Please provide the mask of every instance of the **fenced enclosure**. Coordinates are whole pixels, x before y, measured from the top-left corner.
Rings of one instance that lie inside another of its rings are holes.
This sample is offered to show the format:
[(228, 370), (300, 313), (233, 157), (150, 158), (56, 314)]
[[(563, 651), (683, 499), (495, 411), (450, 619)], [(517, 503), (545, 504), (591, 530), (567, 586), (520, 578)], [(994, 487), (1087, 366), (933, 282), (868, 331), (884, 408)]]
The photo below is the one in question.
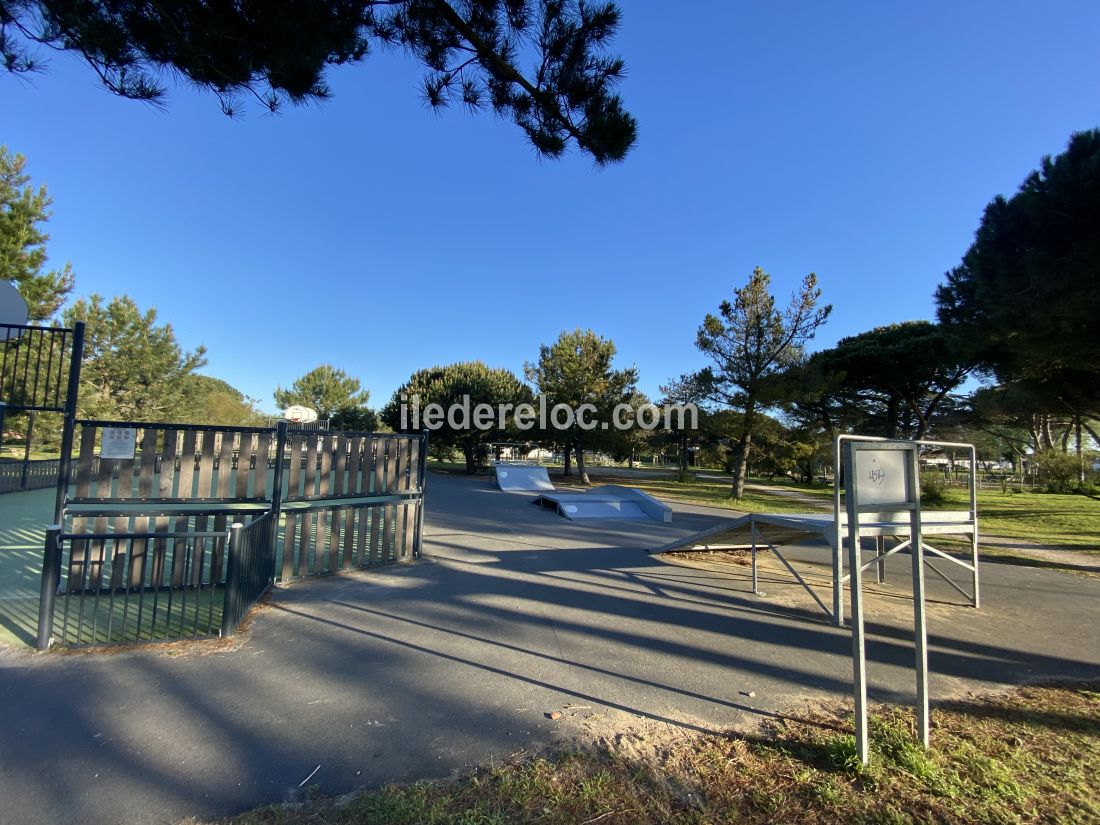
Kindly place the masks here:
[(57, 486), (60, 470), (60, 459), (26, 460), (0, 460), (0, 494), (30, 490), (53, 488)]
[(39, 621), (39, 647), (106, 644), (230, 634), (273, 582), (329, 574), (419, 557), (427, 434), (374, 434), (292, 429), (283, 424), (272, 429), (81, 420), (78, 453), (70, 484), (65, 484), (63, 521), (47, 540)]

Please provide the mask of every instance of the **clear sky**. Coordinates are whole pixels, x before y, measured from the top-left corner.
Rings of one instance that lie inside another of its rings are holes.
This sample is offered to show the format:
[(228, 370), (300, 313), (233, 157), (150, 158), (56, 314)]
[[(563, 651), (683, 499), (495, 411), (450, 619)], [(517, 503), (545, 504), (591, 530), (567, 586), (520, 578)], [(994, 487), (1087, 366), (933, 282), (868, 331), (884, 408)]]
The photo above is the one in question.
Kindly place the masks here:
[(112, 97), (72, 56), (52, 55), (49, 72), (26, 80), (0, 75), (0, 142), (28, 157), (28, 170), (55, 198), (49, 249), (53, 263), (72, 262), (80, 295), (125, 293), (172, 323), (183, 346), (209, 348), (207, 371), (273, 407), (272, 389), (327, 361), (359, 377), (380, 406), (415, 368), (475, 358), (518, 371), (564, 329), (589, 327), (616, 341), (621, 365), (637, 364), (644, 391), (705, 362), (692, 344), (699, 321), (760, 265), (770, 272), (781, 301), (813, 270), (835, 312), (812, 348), (885, 323), (934, 317), (933, 289), (969, 245), (984, 206), (996, 193), (1011, 193), (1043, 155), (1062, 151), (1072, 131), (1100, 126), (1100, 5), (1094, 2), (670, 3), (625, 0), (618, 48), (630, 70), (621, 92), (640, 125), (640, 143), (624, 163), (601, 171), (578, 152), (560, 161), (539, 161), (517, 128), (492, 116), (429, 112), (417, 96), (418, 67), (396, 52), (330, 73), (335, 100), (271, 116), (252, 108), (241, 121), (225, 118), (213, 97), (180, 87), (172, 92), (167, 113)]

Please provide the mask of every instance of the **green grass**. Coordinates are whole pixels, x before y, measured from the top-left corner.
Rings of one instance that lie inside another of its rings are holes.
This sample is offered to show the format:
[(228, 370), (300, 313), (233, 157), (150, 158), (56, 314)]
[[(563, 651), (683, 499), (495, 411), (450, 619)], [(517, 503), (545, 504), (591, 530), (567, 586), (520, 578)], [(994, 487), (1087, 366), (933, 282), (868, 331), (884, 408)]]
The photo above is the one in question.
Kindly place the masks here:
[(871, 722), (872, 762), (864, 767), (856, 757), (850, 716), (821, 710), (810, 717), (775, 723), (757, 735), (715, 735), (672, 731), (660, 736), (623, 732), (608, 744), (588, 750), (531, 758), (479, 770), (459, 780), (391, 786), (336, 801), (319, 799), (301, 806), (264, 808), (226, 820), (233, 825), (316, 825), (523, 823), (738, 823), (1094, 823), (1100, 820), (1100, 801), (1094, 779), (1100, 772), (1100, 695), (1081, 686), (1021, 688), (1005, 696), (942, 704), (933, 711), (932, 749), (925, 750), (914, 740), (912, 711), (890, 705), (874, 710)]
[[(1078, 494), (1024, 493), (1002, 493), (998, 491), (979, 491), (978, 497), (979, 530), (985, 534), (1019, 539), (1054, 546), (1066, 546), (1084, 550), (1100, 551), (1100, 501)], [(946, 507), (964, 509), (968, 508), (968, 494), (964, 489), (950, 488), (946, 491)]]
[[(25, 448), (20, 444), (5, 444), (0, 451), (0, 457), (7, 459), (23, 460), (25, 455)], [(30, 455), (30, 460), (55, 459), (59, 457), (59, 452), (55, 449), (41, 449), (32, 447)]]
[[(730, 481), (699, 479), (681, 482), (673, 478), (641, 478), (628, 475), (616, 476), (606, 474), (600, 476), (597, 483), (618, 483), (643, 490), (658, 497), (690, 503), (727, 508), (740, 512), (804, 513), (812, 509), (807, 504), (784, 498), (780, 495), (747, 489), (741, 499), (730, 498)], [(791, 485), (791, 491), (821, 500), (818, 509), (831, 509), (831, 492), (820, 487), (804, 487)]]

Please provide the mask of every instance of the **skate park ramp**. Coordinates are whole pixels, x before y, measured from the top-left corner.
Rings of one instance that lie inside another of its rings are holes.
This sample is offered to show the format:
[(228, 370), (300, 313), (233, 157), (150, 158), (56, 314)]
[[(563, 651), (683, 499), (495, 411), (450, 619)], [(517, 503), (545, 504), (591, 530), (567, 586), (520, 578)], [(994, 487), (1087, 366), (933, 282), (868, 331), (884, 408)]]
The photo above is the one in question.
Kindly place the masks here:
[(555, 487), (549, 479), (546, 467), (528, 464), (517, 464), (505, 462), (494, 462), (494, 473), (496, 482), (500, 490), (508, 492), (527, 492), (554, 491)]
[(594, 518), (651, 519), (665, 523), (673, 521), (671, 507), (639, 490), (615, 485), (603, 485), (586, 492), (575, 492), (555, 491), (541, 494), (532, 502), (542, 507), (554, 510), (560, 515), (570, 520)]

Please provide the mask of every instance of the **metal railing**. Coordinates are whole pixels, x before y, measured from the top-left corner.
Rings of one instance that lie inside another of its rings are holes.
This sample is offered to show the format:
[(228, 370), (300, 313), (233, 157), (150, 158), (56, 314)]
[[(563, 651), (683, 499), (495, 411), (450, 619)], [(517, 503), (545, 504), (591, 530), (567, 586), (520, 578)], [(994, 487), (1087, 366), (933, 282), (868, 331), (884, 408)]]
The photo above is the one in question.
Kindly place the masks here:
[(56, 487), (60, 470), (60, 459), (0, 461), (0, 494), (29, 490), (52, 488)]
[(222, 615), (221, 636), (232, 635), (253, 606), (263, 597), (273, 584), (275, 567), (276, 522), (273, 512), (269, 511), (246, 525), (237, 522), (231, 526), (224, 606)]
[(123, 532), (64, 532), (57, 525), (47, 529), (39, 618), (38, 649), (44, 650), (53, 644), (76, 647), (190, 639), (232, 635), (253, 605), (265, 594), (273, 582), (275, 523), (270, 510), (247, 524), (235, 523), (227, 530), (170, 530)]
[(219, 634), (224, 604), (224, 575), (222, 557), (229, 531), (94, 532), (66, 533), (57, 524), (47, 529), (40, 609), (38, 649), (46, 649), (52, 642), (71, 647), (199, 638)]
[(9, 410), (41, 410), (61, 412), (66, 411), (66, 387), (75, 340), (75, 330), (66, 328), (0, 324), (0, 399), (5, 402)]

